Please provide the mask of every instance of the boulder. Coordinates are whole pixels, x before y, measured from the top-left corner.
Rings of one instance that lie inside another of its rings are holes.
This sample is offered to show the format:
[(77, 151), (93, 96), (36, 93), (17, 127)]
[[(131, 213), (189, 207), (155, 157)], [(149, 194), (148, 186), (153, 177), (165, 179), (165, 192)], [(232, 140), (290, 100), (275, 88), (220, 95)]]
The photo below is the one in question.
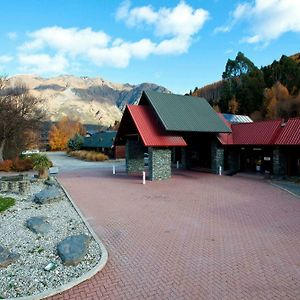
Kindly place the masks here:
[(15, 253), (13, 253), (9, 251), (5, 248), (0, 245), (0, 268), (4, 268), (13, 263), (19, 258), (19, 255)]
[(62, 194), (60, 190), (55, 186), (49, 186), (49, 187), (43, 190), (36, 194), (35, 195), (33, 201), (38, 204), (42, 204), (49, 203), (55, 201), (61, 200), (62, 196)]
[(29, 229), (35, 233), (46, 234), (50, 231), (51, 227), (51, 225), (47, 222), (45, 217), (42, 217), (37, 216), (29, 218), (26, 222), (26, 225)]
[(77, 265), (83, 259), (86, 254), (90, 240), (90, 237), (84, 234), (79, 234), (81, 235), (70, 236), (65, 239), (58, 244), (57, 246), (57, 250), (58, 254), (62, 260), (65, 265)]

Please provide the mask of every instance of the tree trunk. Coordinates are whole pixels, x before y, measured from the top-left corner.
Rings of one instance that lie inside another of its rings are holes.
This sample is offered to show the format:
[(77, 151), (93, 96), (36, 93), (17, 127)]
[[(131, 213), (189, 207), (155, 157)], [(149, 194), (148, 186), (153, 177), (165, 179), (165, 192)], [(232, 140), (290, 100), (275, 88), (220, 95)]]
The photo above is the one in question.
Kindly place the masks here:
[(3, 139), (0, 144), (0, 163), (4, 161), (3, 152), (4, 152), (4, 148), (6, 140), (4, 139)]

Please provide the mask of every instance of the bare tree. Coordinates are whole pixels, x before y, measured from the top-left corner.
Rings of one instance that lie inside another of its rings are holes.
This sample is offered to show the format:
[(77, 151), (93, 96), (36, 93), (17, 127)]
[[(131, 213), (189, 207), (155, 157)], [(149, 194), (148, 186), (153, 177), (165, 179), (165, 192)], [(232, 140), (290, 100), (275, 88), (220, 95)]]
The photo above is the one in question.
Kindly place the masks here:
[(24, 133), (29, 130), (36, 130), (39, 126), (45, 115), (45, 114), (41, 106), (41, 100), (31, 95), (26, 87), (19, 83), (15, 86), (12, 87), (8, 85), (7, 79), (2, 77), (0, 80), (0, 162), (4, 160), (4, 149), (9, 146), (16, 148), (22, 148), (26, 143), (26, 136)]

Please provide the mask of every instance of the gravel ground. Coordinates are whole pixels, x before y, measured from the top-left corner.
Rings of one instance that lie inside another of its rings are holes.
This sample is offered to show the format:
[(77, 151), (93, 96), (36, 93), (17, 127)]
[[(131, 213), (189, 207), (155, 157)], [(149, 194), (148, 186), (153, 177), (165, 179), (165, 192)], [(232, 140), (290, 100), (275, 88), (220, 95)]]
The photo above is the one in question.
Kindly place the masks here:
[[(66, 196), (60, 201), (52, 203), (41, 205), (36, 204), (32, 201), (34, 194), (45, 188), (43, 182), (31, 184), (31, 190), (29, 194), (24, 196), (6, 193), (1, 195), (14, 197), (17, 201), (15, 206), (4, 212), (0, 216), (1, 220), (0, 225), (0, 245), (6, 247), (10, 251), (20, 254), (19, 260), (5, 268), (0, 268), (0, 298), (10, 298), (33, 295), (52, 289), (67, 283), (79, 277), (94, 267), (101, 258), (101, 251), (97, 242), (93, 238), (89, 246), (88, 252), (83, 261), (76, 266), (63, 266), (61, 259), (57, 256), (56, 249), (57, 243), (61, 241), (68, 236), (85, 233), (84, 234), (91, 235), (88, 229)], [(25, 223), (27, 219), (34, 216), (46, 216), (52, 228), (48, 234), (44, 235), (32, 233), (26, 226)], [(55, 270), (47, 271), (43, 270), (49, 262), (54, 262), (56, 266)]]

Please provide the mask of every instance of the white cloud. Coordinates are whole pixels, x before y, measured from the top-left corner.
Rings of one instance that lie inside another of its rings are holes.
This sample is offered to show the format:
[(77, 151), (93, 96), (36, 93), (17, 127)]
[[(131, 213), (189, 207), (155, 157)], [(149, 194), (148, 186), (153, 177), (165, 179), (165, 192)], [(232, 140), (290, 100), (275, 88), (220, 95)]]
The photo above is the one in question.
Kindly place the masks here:
[(8, 32), (7, 35), (10, 40), (15, 40), (17, 37), (18, 36), (16, 32)]
[(161, 36), (185, 36), (190, 37), (197, 33), (208, 19), (209, 15), (208, 11), (200, 8), (198, 9), (194, 9), (183, 1), (173, 8), (167, 8), (163, 7), (156, 11), (149, 5), (130, 9), (130, 6), (128, 0), (122, 4), (117, 12), (117, 19), (122, 20), (130, 27), (138, 26), (144, 24), (153, 26), (155, 30), (156, 35)]
[(232, 20), (229, 29), (230, 29), (238, 22), (244, 22), (248, 24), (249, 28), (249, 35), (243, 38), (242, 41), (249, 43), (257, 43), (268, 44), (269, 42), (278, 38), (285, 33), (290, 32), (300, 32), (300, 0), (254, 0), (256, 1), (246, 2), (238, 4), (232, 14)]
[(59, 54), (52, 56), (45, 54), (19, 54), (19, 61), (21, 65), (21, 70), (24, 71), (28, 71), (36, 73), (44, 74), (55, 73), (63, 73), (67, 67), (68, 66), (68, 62), (64, 56), (60, 54)]
[(12, 61), (13, 59), (13, 57), (8, 55), (0, 55), (0, 64), (6, 64)]
[(135, 41), (127, 41), (119, 37), (114, 38), (102, 31), (95, 31), (90, 28), (81, 29), (79, 28), (64, 28), (56, 26), (43, 28), (33, 32), (28, 33), (29, 40), (24, 43), (18, 48), (19, 52), (19, 61), (23, 68), (36, 73), (60, 73), (65, 72), (73, 65), (74, 61), (89, 62), (101, 67), (106, 66), (120, 68), (126, 68), (132, 59), (144, 59), (151, 55), (165, 55), (174, 54), (178, 55), (187, 52), (192, 42), (193, 38), (200, 30), (208, 18), (208, 12), (200, 8), (195, 9), (188, 5), (183, 1), (179, 2), (174, 8), (162, 8), (155, 10), (150, 6), (145, 6), (130, 8), (130, 2), (126, 1), (121, 4), (116, 14), (117, 20), (124, 20), (129, 27), (143, 27), (144, 25), (153, 30), (153, 39), (145, 38)]
[(34, 51), (42, 49), (47, 47), (51, 48), (60, 52), (67, 53), (75, 56), (79, 54), (84, 54), (87, 49), (97, 47), (106, 47), (109, 41), (110, 41), (110, 37), (105, 33), (101, 31), (94, 31), (90, 28), (81, 29), (75, 28), (69, 28), (67, 29), (55, 26), (56, 27), (49, 27), (38, 30), (29, 34), (31, 41), (24, 43), (20, 48), (21, 51)]

